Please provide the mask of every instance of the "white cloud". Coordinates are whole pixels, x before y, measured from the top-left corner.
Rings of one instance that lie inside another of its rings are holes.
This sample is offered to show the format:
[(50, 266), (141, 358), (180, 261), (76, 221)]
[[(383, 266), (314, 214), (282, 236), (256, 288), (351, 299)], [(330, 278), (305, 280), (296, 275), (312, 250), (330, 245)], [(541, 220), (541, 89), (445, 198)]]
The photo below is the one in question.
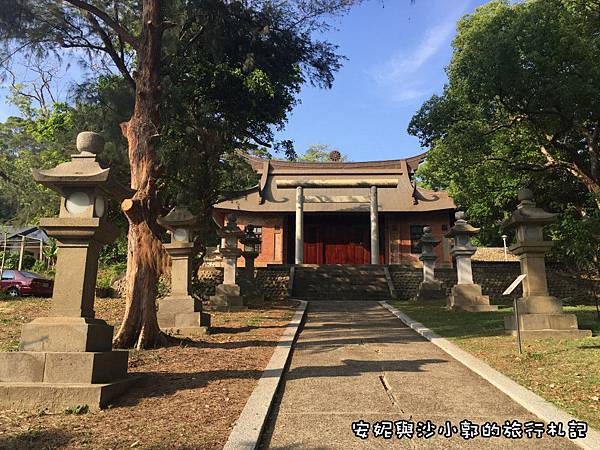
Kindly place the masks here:
[(374, 67), (370, 72), (376, 84), (385, 90), (386, 96), (395, 101), (402, 102), (413, 100), (432, 93), (432, 87), (428, 82), (426, 66), (428, 62), (438, 54), (442, 49), (448, 45), (455, 32), (457, 20), (464, 14), (471, 1), (467, 0), (458, 4), (454, 14), (449, 18), (427, 30), (415, 48), (411, 52), (401, 51), (393, 55), (385, 62)]
[(383, 84), (403, 79), (408, 75), (412, 75), (419, 71), (424, 64), (437, 54), (440, 49), (445, 45), (453, 33), (455, 26), (455, 21), (449, 21), (438, 25), (428, 30), (423, 40), (419, 43), (417, 47), (411, 54), (407, 55), (400, 53), (393, 56), (379, 68), (374, 75), (377, 81)]

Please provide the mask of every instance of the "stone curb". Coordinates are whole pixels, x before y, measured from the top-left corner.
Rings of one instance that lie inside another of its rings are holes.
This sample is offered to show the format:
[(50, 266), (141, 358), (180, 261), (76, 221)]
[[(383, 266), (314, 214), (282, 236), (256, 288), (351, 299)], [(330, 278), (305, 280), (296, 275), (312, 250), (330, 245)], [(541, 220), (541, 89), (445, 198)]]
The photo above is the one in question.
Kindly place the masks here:
[[(553, 421), (566, 423), (571, 420), (578, 420), (531, 391), (502, 374), (471, 354), (445, 339), (384, 301), (380, 301), (380, 305), (387, 309), (406, 325), (493, 385), (536, 416), (547, 422)], [(600, 449), (600, 432), (588, 427), (587, 437), (570, 441), (582, 448), (592, 450)]]
[(300, 304), (290, 322), (282, 335), (266, 368), (247, 402), (230, 435), (223, 450), (254, 450), (258, 445), (264, 428), (276, 393), (287, 364), (291, 350), (297, 336), (300, 325), (304, 317), (308, 302), (299, 300)]

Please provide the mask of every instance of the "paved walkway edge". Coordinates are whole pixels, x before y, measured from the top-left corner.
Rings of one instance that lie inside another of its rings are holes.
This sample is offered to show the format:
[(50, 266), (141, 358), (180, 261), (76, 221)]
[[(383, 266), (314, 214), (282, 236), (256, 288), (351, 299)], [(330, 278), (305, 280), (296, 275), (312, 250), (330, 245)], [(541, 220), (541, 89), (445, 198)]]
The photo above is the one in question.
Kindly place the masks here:
[[(408, 316), (383, 300), (380, 304), (387, 309), (409, 327), (486, 380), (529, 411), (547, 422), (566, 422), (577, 419), (542, 398), (491, 367), (487, 364), (461, 348), (438, 335), (433, 331)], [(582, 448), (592, 450), (600, 449), (600, 432), (588, 427), (587, 438), (572, 440), (572, 442)]]
[(299, 300), (300, 304), (290, 322), (281, 337), (268, 364), (246, 404), (231, 433), (225, 445), (223, 450), (253, 450), (257, 447), (268, 418), (271, 407), (289, 358), (290, 353), (297, 336), (299, 328), (305, 314), (307, 302)]

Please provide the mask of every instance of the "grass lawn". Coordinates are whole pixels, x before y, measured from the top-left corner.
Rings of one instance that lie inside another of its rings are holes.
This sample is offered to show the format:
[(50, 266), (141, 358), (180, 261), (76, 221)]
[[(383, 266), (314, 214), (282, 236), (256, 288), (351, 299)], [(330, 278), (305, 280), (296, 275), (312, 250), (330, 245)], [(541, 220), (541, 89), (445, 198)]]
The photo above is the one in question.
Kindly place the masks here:
[[(76, 409), (52, 414), (45, 411), (20, 412), (16, 411), (0, 411), (0, 449), (88, 448), (109, 449), (143, 448), (147, 449), (186, 448), (221, 449), (271, 356), (278, 340), (294, 311), (296, 302), (277, 302), (240, 312), (212, 314), (213, 334), (194, 340), (182, 340), (164, 348), (140, 351), (130, 351), (129, 372), (145, 374), (145, 378), (107, 409), (99, 412), (90, 412), (79, 415)], [(50, 306), (50, 299), (25, 298), (16, 300), (0, 300), (0, 351), (17, 351), (21, 326), (34, 318), (45, 315)], [(95, 305), (96, 315), (117, 327), (123, 313), (124, 303), (123, 299), (97, 299)]]
[(394, 305), (409, 316), (483, 360), (496, 369), (559, 407), (584, 420), (597, 429), (600, 429), (600, 323), (597, 318), (594, 306), (565, 306), (565, 312), (577, 314), (580, 329), (592, 329), (594, 336), (590, 338), (574, 340), (524, 340), (523, 345), (523, 354), (519, 356), (514, 337), (504, 335), (503, 318), (513, 312), (511, 307), (500, 307), (499, 312), (475, 313), (450, 311), (442, 306), (403, 301), (395, 301)]

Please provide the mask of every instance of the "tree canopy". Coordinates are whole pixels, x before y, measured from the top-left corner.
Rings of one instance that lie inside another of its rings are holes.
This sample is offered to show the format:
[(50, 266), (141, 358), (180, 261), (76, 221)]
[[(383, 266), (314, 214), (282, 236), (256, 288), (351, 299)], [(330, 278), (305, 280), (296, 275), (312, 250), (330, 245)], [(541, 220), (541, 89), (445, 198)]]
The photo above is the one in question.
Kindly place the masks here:
[(564, 251), (598, 222), (600, 199), (599, 147), (600, 107), (597, 96), (600, 91), (600, 70), (596, 62), (600, 56), (599, 22), (600, 3), (596, 0), (532, 0), (516, 3), (505, 0), (493, 0), (459, 21), (457, 35), (453, 42), (453, 56), (447, 69), (448, 81), (441, 96), (435, 95), (423, 104), (410, 123), (409, 132), (418, 137), (423, 145), (430, 148), (426, 164), (419, 171), (419, 176), (432, 187), (448, 189), (461, 208), (467, 208), (473, 220), (484, 226), (482, 242), (499, 243), (498, 223), (505, 211), (514, 208), (518, 189), (525, 186), (533, 187), (540, 203), (558, 211), (567, 211), (553, 233), (568, 245), (558, 246)]
[[(184, 184), (192, 198), (199, 194), (198, 208), (205, 210), (215, 197), (224, 155), (236, 148), (273, 144), (272, 126), (282, 126), (295, 102), (301, 84), (306, 82), (325, 87), (330, 87), (342, 60), (335, 45), (317, 38), (317, 32), (328, 28), (328, 18), (344, 13), (359, 0), (328, 0), (276, 2), (258, 0), (246, 2), (223, 2), (219, 0), (201, 0), (165, 2), (160, 0), (118, 0), (109, 3), (79, 0), (7, 0), (0, 11), (0, 68), (20, 55), (65, 57), (70, 52), (105, 78), (99, 78), (100, 90), (89, 89), (91, 103), (102, 102), (120, 90), (132, 103), (110, 115), (116, 118), (124, 110), (130, 114), (120, 122), (120, 130), (126, 139), (131, 187), (135, 190), (134, 196), (124, 201), (121, 207), (128, 220), (127, 306), (124, 320), (115, 340), (117, 347), (157, 345), (163, 340), (157, 325), (155, 304), (157, 280), (164, 261), (157, 218), (164, 210), (161, 193), (169, 197)], [(289, 153), (293, 153), (288, 141), (279, 145)], [(107, 116), (101, 107), (91, 117)], [(128, 85), (129, 96), (122, 90)]]

